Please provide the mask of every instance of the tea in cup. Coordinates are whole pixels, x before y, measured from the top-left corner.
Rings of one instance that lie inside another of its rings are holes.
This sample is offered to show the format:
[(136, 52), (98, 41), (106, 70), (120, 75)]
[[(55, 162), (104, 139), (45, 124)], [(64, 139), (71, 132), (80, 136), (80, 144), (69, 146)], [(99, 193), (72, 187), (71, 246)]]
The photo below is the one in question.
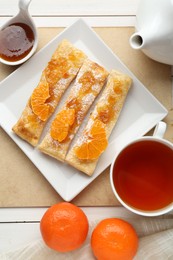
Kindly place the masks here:
[(111, 166), (110, 173), (110, 180), (112, 189), (119, 202), (133, 212), (145, 216), (155, 216), (167, 213), (168, 212), (173, 209), (173, 144), (170, 142), (162, 138), (167, 126), (164, 122), (160, 122), (156, 128), (153, 136), (145, 136), (132, 141), (123, 148), (115, 159)]

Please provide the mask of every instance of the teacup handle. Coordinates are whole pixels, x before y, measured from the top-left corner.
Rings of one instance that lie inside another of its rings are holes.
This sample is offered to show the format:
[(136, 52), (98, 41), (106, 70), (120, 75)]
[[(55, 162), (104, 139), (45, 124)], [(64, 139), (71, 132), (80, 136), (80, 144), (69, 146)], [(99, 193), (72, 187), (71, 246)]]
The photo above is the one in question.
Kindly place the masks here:
[(165, 122), (161, 121), (156, 125), (153, 135), (153, 136), (159, 138), (163, 138), (164, 134), (165, 134), (166, 128), (167, 126)]

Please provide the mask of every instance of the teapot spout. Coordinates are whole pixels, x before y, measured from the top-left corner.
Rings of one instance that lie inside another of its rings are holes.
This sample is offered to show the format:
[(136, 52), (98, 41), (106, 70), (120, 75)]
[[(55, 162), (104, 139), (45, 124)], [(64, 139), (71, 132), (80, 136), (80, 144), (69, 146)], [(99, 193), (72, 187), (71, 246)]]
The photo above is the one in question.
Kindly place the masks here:
[(137, 50), (138, 48), (138, 50), (143, 48), (144, 44), (144, 40), (141, 34), (137, 32), (135, 33), (131, 36), (129, 41), (130, 43), (130, 45), (132, 48)]

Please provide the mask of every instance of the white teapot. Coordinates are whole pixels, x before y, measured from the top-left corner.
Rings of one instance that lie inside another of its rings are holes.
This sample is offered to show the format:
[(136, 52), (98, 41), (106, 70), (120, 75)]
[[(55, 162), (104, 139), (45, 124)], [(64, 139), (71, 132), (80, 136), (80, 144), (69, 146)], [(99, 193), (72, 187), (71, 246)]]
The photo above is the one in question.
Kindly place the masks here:
[(136, 31), (130, 38), (130, 44), (132, 48), (137, 50), (141, 50), (149, 57), (159, 62), (171, 65), (173, 65), (173, 0), (141, 0), (139, 6), (136, 17)]

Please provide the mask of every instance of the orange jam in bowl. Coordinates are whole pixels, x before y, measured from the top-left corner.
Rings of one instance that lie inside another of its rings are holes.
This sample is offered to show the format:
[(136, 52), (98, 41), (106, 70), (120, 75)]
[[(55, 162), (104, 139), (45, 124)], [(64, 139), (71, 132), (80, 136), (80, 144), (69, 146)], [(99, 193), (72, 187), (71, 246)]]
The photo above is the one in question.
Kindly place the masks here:
[(29, 54), (33, 47), (34, 43), (34, 34), (31, 28), (27, 25), (23, 23), (15, 23), (8, 26), (2, 30), (0, 32), (0, 58), (7, 61), (11, 62), (15, 62), (20, 60), (24, 58)]

